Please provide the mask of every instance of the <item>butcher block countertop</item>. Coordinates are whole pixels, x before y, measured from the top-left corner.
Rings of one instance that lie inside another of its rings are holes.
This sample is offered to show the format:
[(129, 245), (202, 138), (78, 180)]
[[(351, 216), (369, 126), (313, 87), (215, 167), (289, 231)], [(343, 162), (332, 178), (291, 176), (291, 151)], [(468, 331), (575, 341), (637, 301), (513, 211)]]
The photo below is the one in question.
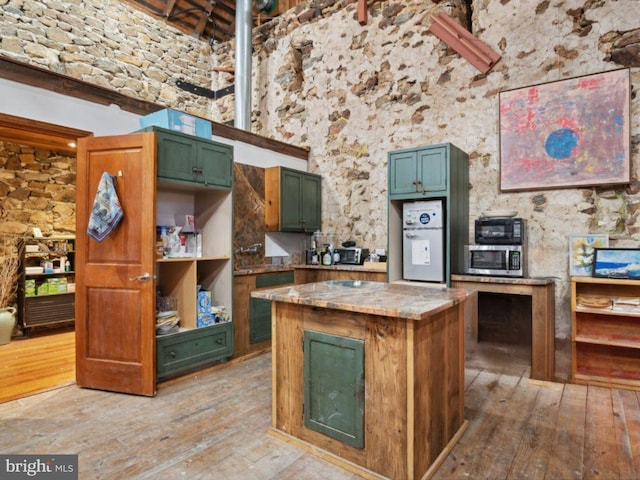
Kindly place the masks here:
[(282, 302), (339, 310), (412, 320), (424, 320), (437, 313), (463, 302), (470, 293), (463, 289), (444, 289), (437, 287), (431, 288), (422, 286), (353, 280), (330, 280), (322, 282), (289, 286), (251, 292), (253, 297)]

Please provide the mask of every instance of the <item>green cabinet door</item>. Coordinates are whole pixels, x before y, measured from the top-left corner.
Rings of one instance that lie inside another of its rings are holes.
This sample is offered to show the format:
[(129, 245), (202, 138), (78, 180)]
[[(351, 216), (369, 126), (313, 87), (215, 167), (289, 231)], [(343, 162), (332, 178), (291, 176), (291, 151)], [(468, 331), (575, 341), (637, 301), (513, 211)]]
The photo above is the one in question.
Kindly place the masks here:
[(413, 198), (417, 195), (426, 195), (436, 192), (445, 192), (448, 187), (448, 177), (447, 173), (448, 159), (448, 146), (437, 146), (393, 152), (389, 154), (389, 196), (394, 199)]
[[(249, 311), (249, 340), (250, 344), (259, 343), (263, 341), (270, 340), (272, 335), (272, 304), (270, 300), (255, 298), (250, 298)], [(290, 284), (294, 284), (294, 271), (285, 271), (256, 275), (256, 288), (266, 288)]]
[(416, 151), (401, 151), (397, 152), (393, 152), (389, 154), (389, 195), (415, 194), (417, 190), (416, 181), (417, 183), (417, 155)]
[(301, 225), (304, 232), (314, 232), (321, 229), (321, 177), (311, 174), (306, 174), (303, 176), (302, 189), (302, 220)]
[(418, 181), (417, 188), (419, 193), (428, 192), (447, 191), (447, 173), (448, 157), (447, 153), (448, 149), (443, 147), (435, 147), (422, 150), (417, 153), (417, 177)]
[(200, 175), (199, 180), (208, 186), (215, 186), (231, 188), (233, 173), (233, 155), (231, 146), (213, 142), (197, 141), (197, 163)]
[(191, 182), (195, 180), (197, 176), (196, 151), (196, 142), (192, 139), (188, 137), (156, 130), (158, 142), (157, 161), (157, 176), (164, 179), (177, 180)]
[(281, 173), (281, 207), (281, 229), (284, 231), (300, 231), (302, 227), (301, 221), (303, 208), (302, 201), (303, 179), (302, 172), (294, 171), (282, 168)]
[(320, 229), (321, 223), (321, 176), (300, 171), (281, 168), (281, 201), (280, 210), (282, 231), (297, 232), (313, 232)]
[(304, 331), (304, 426), (357, 448), (364, 448), (364, 340), (327, 334), (314, 331)]
[(232, 187), (233, 169), (233, 147), (206, 139), (156, 127), (148, 127), (142, 131), (155, 131), (158, 139), (157, 164), (157, 175), (160, 180), (172, 182), (176, 182), (195, 187), (214, 187), (228, 189)]
[(250, 345), (271, 339), (271, 322), (272, 318), (271, 313), (271, 309), (272, 305), (270, 300), (255, 298), (250, 298), (250, 320), (249, 337)]

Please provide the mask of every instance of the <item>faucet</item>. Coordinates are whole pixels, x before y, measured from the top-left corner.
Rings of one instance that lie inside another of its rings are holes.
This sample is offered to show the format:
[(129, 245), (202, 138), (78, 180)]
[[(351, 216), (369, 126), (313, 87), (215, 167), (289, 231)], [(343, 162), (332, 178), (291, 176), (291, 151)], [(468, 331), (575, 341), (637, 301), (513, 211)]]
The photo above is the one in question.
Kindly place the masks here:
[(258, 253), (259, 249), (262, 247), (262, 243), (257, 243), (250, 245), (247, 247), (241, 247), (235, 250), (235, 254), (251, 254)]

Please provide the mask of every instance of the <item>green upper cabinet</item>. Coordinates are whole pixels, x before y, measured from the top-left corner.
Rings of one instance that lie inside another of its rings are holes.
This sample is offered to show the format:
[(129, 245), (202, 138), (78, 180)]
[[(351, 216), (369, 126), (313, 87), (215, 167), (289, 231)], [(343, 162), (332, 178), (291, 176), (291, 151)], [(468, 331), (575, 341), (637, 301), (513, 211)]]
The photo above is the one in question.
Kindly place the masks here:
[(146, 131), (156, 131), (158, 140), (157, 167), (157, 175), (160, 180), (171, 181), (193, 186), (215, 187), (219, 188), (230, 189), (232, 185), (233, 169), (233, 147), (210, 140), (156, 127), (147, 127)]
[(389, 194), (391, 198), (396, 199), (414, 198), (421, 195), (430, 195), (434, 192), (446, 192), (448, 187), (449, 145), (436, 145), (435, 146), (416, 149), (396, 151), (389, 154)]
[(321, 176), (283, 167), (270, 167), (265, 170), (265, 194), (266, 198), (265, 215), (265, 225), (266, 231), (298, 232), (313, 232), (321, 229)]

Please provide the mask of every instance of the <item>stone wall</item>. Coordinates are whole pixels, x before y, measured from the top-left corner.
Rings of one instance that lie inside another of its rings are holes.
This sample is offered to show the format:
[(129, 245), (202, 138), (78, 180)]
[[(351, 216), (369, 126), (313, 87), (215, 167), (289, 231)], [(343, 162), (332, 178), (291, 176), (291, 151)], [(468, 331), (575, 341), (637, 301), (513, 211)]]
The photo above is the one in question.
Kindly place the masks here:
[(210, 48), (208, 43), (185, 34), (149, 15), (134, 9), (125, 2), (110, 0), (0, 0), (0, 23), (3, 32), (0, 44), (0, 54), (27, 63), (110, 89), (131, 97), (163, 105), (204, 117), (208, 112), (209, 100), (176, 88), (176, 81), (181, 80), (206, 87), (209, 83)]
[(31, 235), (33, 227), (39, 227), (45, 236), (50, 235), (75, 234), (75, 212), (76, 190), (75, 186), (76, 170), (76, 159), (67, 155), (43, 149), (0, 142), (0, 234), (15, 235)]
[[(351, 1), (323, 0), (300, 5), (279, 18), (253, 31), (252, 131), (311, 149), (309, 169), (323, 175), (323, 230), (336, 232), (340, 237), (349, 235), (369, 247), (385, 247), (387, 236), (387, 151), (450, 141), (470, 154), (470, 221), (490, 210), (515, 210), (529, 222), (529, 275), (556, 277), (556, 335), (560, 351), (557, 356), (559, 376), (567, 376), (569, 367), (570, 315), (568, 261), (568, 235), (579, 233), (609, 233), (613, 246), (639, 246), (638, 219), (640, 198), (638, 181), (640, 129), (640, 14), (637, 0), (491, 0), (427, 2), (421, 0), (369, 2), (368, 21), (364, 27), (356, 21), (356, 4)], [(501, 91), (614, 69), (631, 66), (633, 91), (631, 105), (632, 184), (619, 187), (570, 188), (506, 193), (500, 191), (498, 98)], [(487, 75), (481, 73), (428, 31), (431, 13), (447, 12), (503, 57)], [(233, 98), (224, 98), (214, 103), (212, 118), (224, 123), (233, 117)], [(218, 45), (214, 51), (216, 64), (233, 64), (233, 45)], [(213, 89), (227, 86), (224, 75), (212, 73)]]

